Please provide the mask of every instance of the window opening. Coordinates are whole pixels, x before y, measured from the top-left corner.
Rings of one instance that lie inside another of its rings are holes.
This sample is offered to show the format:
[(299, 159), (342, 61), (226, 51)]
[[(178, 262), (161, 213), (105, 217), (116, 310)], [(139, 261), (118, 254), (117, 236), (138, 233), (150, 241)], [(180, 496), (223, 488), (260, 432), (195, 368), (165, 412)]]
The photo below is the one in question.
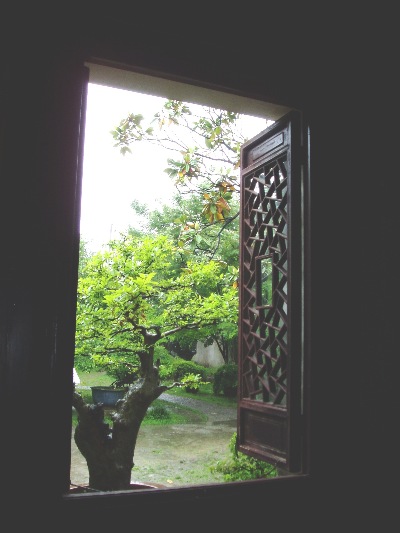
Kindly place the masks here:
[[(268, 234), (270, 242), (284, 238), (284, 228), (280, 227), (278, 220), (279, 216), (277, 210), (270, 214), (270, 221), (263, 220), (260, 224), (259, 233), (251, 238), (259, 241), (255, 262), (254, 281), (256, 288), (255, 308), (258, 318), (253, 325), (256, 336), (260, 338), (265, 337), (266, 329), (271, 327), (268, 323), (267, 319), (271, 310), (275, 307), (286, 282), (282, 273), (285, 268), (285, 261), (277, 261), (277, 253), (273, 250), (274, 246), (270, 245), (268, 249), (262, 243)], [(277, 173), (261, 173), (254, 185), (253, 194), (263, 191), (268, 187), (268, 194), (264, 196), (263, 202), (269, 199), (274, 201), (274, 206), (283, 201), (282, 186), (284, 178), (280, 169)], [(87, 471), (87, 467), (84, 460), (72, 443), (73, 454), (71, 460), (71, 483), (73, 487), (85, 485), (87, 474), (78, 474), (75, 479), (73, 473), (78, 471), (77, 462)], [(275, 393), (273, 403), (285, 402), (285, 397), (271, 385), (266, 388), (252, 391), (252, 398), (262, 402), (270, 402)], [(96, 199), (96, 191), (85, 192), (86, 168), (87, 161), (88, 123), (86, 123), (85, 162), (83, 183), (84, 199), (89, 196), (91, 200)], [(157, 482), (163, 481), (163, 486), (179, 486), (179, 481), (175, 485), (173, 480), (157, 478)], [(251, 133), (248, 137), (264, 129), (267, 125), (265, 120), (260, 120), (257, 126), (258, 130)], [(135, 456), (135, 463), (140, 462), (140, 430)], [(117, 234), (116, 226), (110, 222), (109, 241)], [(86, 261), (88, 252), (81, 244), (81, 265)], [(282, 381), (283, 371), (277, 364), (276, 379)], [(115, 187), (115, 170), (109, 169), (114, 176), (113, 183), (109, 186), (110, 196)], [(275, 349), (275, 358), (279, 358), (279, 351), (282, 345), (277, 341)], [(85, 242), (85, 224), (81, 225), (82, 244)], [(82, 221), (86, 220), (85, 203), (82, 202)], [(78, 382), (75, 387), (82, 391), (85, 386)], [(278, 319), (272, 330), (281, 324), (281, 319)], [(124, 114), (122, 113), (113, 125), (114, 128)], [(112, 144), (109, 129), (107, 129), (108, 141)], [(285, 302), (280, 307), (282, 314), (285, 309)], [(89, 92), (88, 110), (90, 110), (90, 90)], [(163, 178), (167, 184), (168, 177), (163, 174)], [(81, 372), (77, 380), (83, 381)], [(131, 479), (135, 479), (135, 466)], [(148, 186), (148, 182), (145, 177), (142, 181)], [(107, 239), (103, 247), (108, 248)], [(136, 209), (136, 214), (140, 213), (140, 209)], [(196, 453), (194, 444), (193, 457)], [(89, 255), (96, 251), (91, 249)], [(260, 212), (263, 205), (258, 206)], [(260, 214), (254, 213), (254, 218)], [(132, 202), (136, 199), (133, 194)], [(89, 84), (89, 88), (95, 87)], [(95, 248), (99, 246), (99, 240)]]

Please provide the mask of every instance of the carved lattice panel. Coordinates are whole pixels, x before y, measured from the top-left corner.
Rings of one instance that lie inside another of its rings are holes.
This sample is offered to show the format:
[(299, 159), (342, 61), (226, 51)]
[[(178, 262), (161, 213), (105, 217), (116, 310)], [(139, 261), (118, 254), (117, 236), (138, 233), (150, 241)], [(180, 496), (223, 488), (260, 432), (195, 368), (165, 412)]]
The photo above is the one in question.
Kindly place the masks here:
[(242, 341), (245, 346), (245, 354), (242, 362), (243, 398), (281, 405), (286, 403), (287, 381), (287, 235), (287, 185), (286, 154), (259, 168), (253, 173), (245, 177), (243, 184), (243, 211), (244, 225), (242, 231), (243, 261), (241, 274), (243, 278), (242, 323)]
[(240, 451), (286, 468), (293, 473), (301, 468), (302, 428), (303, 325), (304, 264), (303, 259), (303, 181), (307, 175), (304, 169), (300, 115), (296, 112), (291, 112), (242, 146), (241, 161), (240, 281), (239, 362), (238, 436), (237, 446)]

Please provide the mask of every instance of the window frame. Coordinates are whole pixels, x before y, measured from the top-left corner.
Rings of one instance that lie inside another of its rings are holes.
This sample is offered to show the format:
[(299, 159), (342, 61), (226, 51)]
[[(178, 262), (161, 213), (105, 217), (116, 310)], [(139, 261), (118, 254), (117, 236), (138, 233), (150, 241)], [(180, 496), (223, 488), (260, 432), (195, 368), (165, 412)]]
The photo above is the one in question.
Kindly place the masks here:
[[(187, 94), (191, 95), (191, 101), (204, 105), (220, 105), (242, 113), (261, 112), (269, 113), (268, 117), (277, 120), (295, 108), (272, 103), (243, 94), (230, 93), (226, 88), (222, 89), (217, 86), (196, 84), (191, 80), (181, 78), (177, 81), (174, 76), (167, 76), (163, 73), (138, 67), (115, 65), (111, 61), (92, 60), (83, 62), (89, 73), (88, 82), (103, 84), (112, 87), (147, 93), (168, 98), (180, 98), (188, 100)], [(301, 472), (294, 474), (283, 473), (284, 477), (270, 479), (234, 482), (213, 485), (180, 487), (179, 489), (152, 489), (152, 499), (170, 497), (174, 494), (184, 494), (191, 498), (196, 498), (200, 495), (210, 497), (222, 492), (225, 494), (234, 493), (244, 485), (257, 491), (263, 486), (275, 486), (290, 479), (305, 479), (309, 478), (308, 461), (304, 460), (304, 467)], [(127, 502), (144, 498), (149, 495), (149, 490), (138, 490), (96, 494), (62, 494), (62, 501), (65, 506), (75, 505), (88, 499), (101, 501), (110, 497), (118, 496), (119, 500)], [(309, 234), (308, 226), (310, 205), (309, 200), (309, 170), (304, 181), (303, 202), (302, 208), (304, 212), (303, 220), (304, 226), (303, 231), (305, 236)], [(309, 348), (307, 335), (305, 333), (304, 342), (305, 365), (304, 370), (307, 376), (305, 388), (309, 389)], [(308, 128), (303, 117), (303, 125), (307, 141), (306, 151), (307, 170), (310, 166), (309, 149), (309, 137)], [(307, 457), (309, 453), (309, 421), (305, 425), (304, 440), (308, 443), (305, 447)], [(305, 290), (308, 293), (309, 268), (304, 270)], [(306, 326), (305, 331), (309, 328), (309, 311), (305, 305), (304, 313)], [(303, 244), (306, 256), (310, 248), (308, 236)], [(80, 214), (80, 197), (76, 209), (78, 226)], [(303, 410), (308, 405), (309, 399), (305, 396)], [(223, 104), (224, 98), (229, 100), (229, 106)], [(207, 99), (207, 95), (211, 95), (211, 101)], [(159, 83), (158, 90), (153, 89)], [(305, 303), (309, 299), (305, 294)], [(166, 497), (166, 492), (171, 493)], [(79, 250), (74, 251), (79, 254)]]

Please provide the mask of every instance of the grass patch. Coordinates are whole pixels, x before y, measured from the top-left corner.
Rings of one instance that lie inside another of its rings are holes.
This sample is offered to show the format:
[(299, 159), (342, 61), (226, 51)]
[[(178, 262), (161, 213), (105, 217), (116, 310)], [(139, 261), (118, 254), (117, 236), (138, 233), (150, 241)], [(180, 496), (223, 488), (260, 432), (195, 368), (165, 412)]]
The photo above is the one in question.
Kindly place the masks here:
[(109, 386), (114, 380), (114, 378), (108, 375), (104, 372), (98, 371), (99, 372), (81, 373), (79, 374), (80, 382), (79, 386)]
[(147, 412), (146, 416), (141, 425), (155, 425), (176, 424), (199, 423), (205, 422), (207, 418), (206, 416), (192, 409), (180, 406), (163, 400), (157, 399), (151, 405)]
[[(196, 423), (201, 423), (205, 421), (207, 417), (195, 410), (172, 404), (163, 400), (155, 400), (150, 407), (141, 425), (143, 426), (150, 425), (164, 425)], [(111, 417), (112, 409), (105, 409), (105, 422), (112, 425), (112, 421)], [(78, 420), (77, 412), (73, 408), (72, 413), (72, 423), (73, 427), (76, 427)], [(88, 397), (85, 393), (83, 396), (87, 397), (86, 402), (91, 404), (91, 391), (81, 391), (84, 392), (90, 392)]]

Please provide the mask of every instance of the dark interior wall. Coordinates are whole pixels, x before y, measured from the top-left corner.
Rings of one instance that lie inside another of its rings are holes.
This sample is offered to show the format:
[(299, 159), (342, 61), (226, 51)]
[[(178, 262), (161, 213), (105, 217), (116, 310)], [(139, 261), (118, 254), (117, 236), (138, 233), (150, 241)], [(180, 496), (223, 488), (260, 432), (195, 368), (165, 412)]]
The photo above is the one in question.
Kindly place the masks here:
[[(229, 524), (236, 525), (257, 507), (274, 514), (276, 525), (289, 524), (293, 517), (309, 525), (320, 522), (315, 509), (336, 521), (389, 515), (392, 492), (388, 482), (398, 466), (396, 428), (399, 418), (396, 377), (395, 315), (388, 308), (393, 299), (394, 273), (395, 211), (390, 209), (390, 197), (377, 203), (375, 181), (371, 179), (371, 157), (366, 113), (372, 96), (368, 82), (371, 42), (352, 41), (350, 27), (341, 27), (340, 40), (331, 41), (328, 26), (314, 27), (308, 18), (298, 19), (292, 25), (252, 26), (253, 19), (222, 20), (213, 24), (182, 25), (178, 21), (154, 25), (151, 18), (140, 19), (124, 14), (79, 14), (68, 11), (48, 19), (26, 17), (10, 32), (4, 33), (0, 140), (2, 261), (1, 266), (1, 326), (0, 391), (4, 417), (1, 462), (6, 500), (36, 511), (41, 520), (49, 507), (54, 507), (71, 524), (79, 517), (112, 523), (111, 514), (117, 505), (124, 518), (132, 515), (132, 504), (111, 499), (101, 503), (58, 502), (66, 480), (69, 433), (64, 421), (69, 411), (69, 374), (73, 353), (73, 320), (77, 232), (74, 195), (80, 195), (74, 165), (78, 154), (79, 104), (81, 97), (80, 73), (83, 61), (95, 58), (149, 70), (303, 109), (311, 128), (311, 231), (312, 237), (311, 336), (312, 349), (310, 479), (283, 479), (272, 489), (260, 483), (222, 491), (173, 492), (167, 496), (137, 499), (135, 512), (145, 515), (155, 504), (168, 521), (180, 514), (219, 512)], [(380, 190), (391, 191), (393, 174), (380, 173)], [(251, 516), (251, 527), (265, 523), (262, 511)]]

